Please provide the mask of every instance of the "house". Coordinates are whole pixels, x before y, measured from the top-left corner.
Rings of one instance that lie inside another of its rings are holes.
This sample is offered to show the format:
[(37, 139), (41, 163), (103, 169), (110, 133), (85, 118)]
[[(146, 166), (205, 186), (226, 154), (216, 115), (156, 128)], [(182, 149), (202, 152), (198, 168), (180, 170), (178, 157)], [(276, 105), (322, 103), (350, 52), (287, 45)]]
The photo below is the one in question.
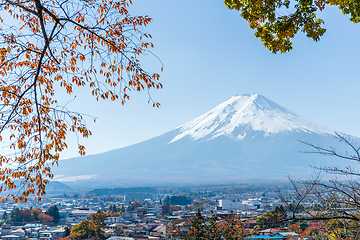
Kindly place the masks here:
[(1, 237), (3, 238), (1, 239), (6, 240), (18, 240), (21, 238), (19, 236), (15, 235), (6, 235)]
[(26, 228), (42, 228), (45, 226), (41, 223), (29, 223), (24, 226)]
[(135, 240), (151, 240), (149, 239), (154, 240), (159, 240), (160, 238), (161, 237), (150, 236), (136, 235), (133, 237)]
[(113, 236), (107, 239), (108, 240), (136, 240), (134, 238), (130, 237), (117, 236)]
[(298, 234), (294, 232), (279, 232), (273, 236), (282, 236), (285, 238), (283, 239), (288, 239), (295, 240), (299, 239), (299, 234)]
[(125, 213), (121, 213), (121, 215), (120, 215), (123, 220), (128, 221), (134, 221), (138, 219), (137, 214), (136, 212), (123, 212)]
[(271, 240), (275, 239), (280, 240), (284, 240), (286, 239), (282, 236), (278, 236), (262, 235), (256, 235), (258, 236), (245, 237), (246, 240), (250, 240), (254, 239), (259, 240)]
[(58, 239), (63, 237), (65, 230), (64, 228), (61, 228), (51, 231), (52, 235), (52, 239)]
[(52, 238), (52, 233), (49, 231), (42, 231), (44, 232), (40, 232), (39, 236), (39, 240), (51, 240)]
[(20, 237), (20, 238), (24, 238), (25, 236), (25, 231), (21, 229), (17, 229), (12, 231), (12, 235), (16, 235)]
[(274, 228), (270, 228), (268, 229), (267, 229), (259, 231), (259, 235), (268, 235), (272, 236), (280, 232), (285, 232), (279, 229)]
[(31, 232), (31, 236), (29, 237), (34, 238), (39, 238), (40, 234), (38, 231), (33, 231), (35, 232)]
[(146, 227), (144, 223), (138, 223), (137, 225), (136, 223), (135, 230), (135, 234), (138, 235), (145, 235), (147, 234)]
[(109, 226), (110, 230), (113, 231), (119, 230), (123, 230), (123, 225), (118, 224), (120, 223), (115, 223), (110, 225)]
[(134, 223), (130, 224), (123, 224), (122, 227), (124, 231), (126, 230), (130, 230), (134, 232), (135, 230), (136, 224), (132, 224)]
[(111, 224), (118, 223), (122, 222), (123, 219), (120, 217), (107, 217), (105, 221), (104, 222), (109, 225)]
[(36, 234), (36, 232), (33, 232), (31, 236), (36, 238), (37, 236), (35, 235), (38, 235), (39, 240), (50, 240), (62, 238), (64, 234), (65, 230), (64, 228), (60, 228), (52, 231), (41, 231)]
[(166, 235), (166, 226), (162, 224), (161, 224), (157, 226), (153, 229), (152, 228), (152, 232), (162, 235)]
[(11, 235), (12, 231), (11, 225), (7, 224), (3, 224), (1, 227), (1, 235), (3, 236), (7, 235)]

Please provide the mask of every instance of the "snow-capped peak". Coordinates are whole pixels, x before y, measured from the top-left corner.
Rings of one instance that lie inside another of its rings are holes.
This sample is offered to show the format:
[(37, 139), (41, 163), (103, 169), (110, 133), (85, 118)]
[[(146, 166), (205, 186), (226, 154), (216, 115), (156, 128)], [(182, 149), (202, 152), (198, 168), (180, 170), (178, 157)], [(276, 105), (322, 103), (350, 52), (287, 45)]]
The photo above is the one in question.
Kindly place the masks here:
[(249, 94), (234, 96), (208, 112), (193, 120), (179, 127), (180, 133), (172, 139), (171, 143), (176, 141), (188, 135), (194, 139), (204, 138), (211, 139), (224, 135), (238, 139), (243, 139), (246, 135), (248, 131), (263, 131), (265, 136), (268, 136), (282, 132), (293, 131), (299, 131), (319, 133), (320, 134), (332, 133), (334, 132), (311, 122), (299, 116), (287, 109), (275, 103), (261, 95), (256, 94)]

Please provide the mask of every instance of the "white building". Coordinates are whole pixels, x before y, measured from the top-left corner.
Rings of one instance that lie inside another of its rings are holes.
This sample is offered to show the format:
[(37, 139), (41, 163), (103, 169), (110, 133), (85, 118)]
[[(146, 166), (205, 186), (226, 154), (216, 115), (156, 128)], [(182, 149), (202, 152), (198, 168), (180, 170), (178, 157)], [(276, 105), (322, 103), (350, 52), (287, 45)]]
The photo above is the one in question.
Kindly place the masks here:
[(259, 209), (261, 204), (260, 199), (252, 198), (254, 199), (242, 200), (242, 204), (248, 209)]
[(156, 215), (157, 214), (161, 214), (162, 212), (162, 205), (154, 204), (156, 205), (154, 205), (150, 207), (148, 207), (148, 213)]
[(70, 213), (66, 219), (66, 222), (72, 224), (77, 224), (81, 222), (83, 220), (90, 220), (91, 218), (91, 214), (96, 214), (96, 211), (90, 210), (91, 209), (86, 209), (82, 208), (84, 209), (75, 210)]
[(120, 217), (107, 217), (105, 221), (106, 224), (110, 225), (116, 223), (121, 223), (123, 219)]
[(245, 205), (239, 202), (234, 202), (230, 200), (226, 199), (222, 199), (224, 200), (219, 200), (219, 207), (221, 207), (223, 211), (224, 210), (240, 210), (244, 209)]

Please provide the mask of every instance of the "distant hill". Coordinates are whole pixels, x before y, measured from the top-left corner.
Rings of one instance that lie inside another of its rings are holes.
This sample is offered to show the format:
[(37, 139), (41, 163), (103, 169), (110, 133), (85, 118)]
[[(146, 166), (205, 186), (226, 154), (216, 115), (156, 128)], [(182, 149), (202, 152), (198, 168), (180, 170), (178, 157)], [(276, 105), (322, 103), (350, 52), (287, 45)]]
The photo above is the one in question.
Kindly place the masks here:
[(157, 189), (156, 188), (148, 187), (133, 187), (131, 188), (99, 188), (89, 191), (89, 194), (94, 194), (99, 196), (104, 195), (112, 195), (110, 196), (118, 195), (122, 195), (132, 193), (153, 193), (157, 191)]
[[(46, 186), (46, 192), (49, 194), (55, 194), (67, 192), (72, 189), (70, 187), (63, 183), (58, 181), (49, 181), (49, 182)], [(4, 191), (0, 193), (0, 196), (6, 196), (9, 194), (14, 194), (18, 192), (20, 190), (18, 189), (11, 189), (13, 190)], [(20, 181), (16, 181), (15, 184), (19, 186), (20, 185)]]
[(165, 134), (131, 146), (99, 154), (59, 161), (59, 167), (53, 169), (55, 180), (70, 184), (74, 187), (85, 186), (91, 188), (130, 186), (142, 186), (200, 184), (234, 183), (246, 180), (285, 180), (289, 174), (295, 177), (308, 178), (314, 174), (314, 169), (309, 165), (318, 166), (326, 165), (347, 166), (352, 163), (333, 158), (312, 154), (306, 154), (299, 152), (309, 148), (297, 139), (321, 145), (339, 147), (339, 142), (332, 136), (333, 131), (310, 121), (258, 94), (250, 94), (233, 97), (206, 113), (191, 121)]
[(48, 185), (47, 183), (46, 190), (48, 192), (64, 192), (70, 190), (70, 187), (67, 185), (61, 182), (57, 181), (50, 181)]

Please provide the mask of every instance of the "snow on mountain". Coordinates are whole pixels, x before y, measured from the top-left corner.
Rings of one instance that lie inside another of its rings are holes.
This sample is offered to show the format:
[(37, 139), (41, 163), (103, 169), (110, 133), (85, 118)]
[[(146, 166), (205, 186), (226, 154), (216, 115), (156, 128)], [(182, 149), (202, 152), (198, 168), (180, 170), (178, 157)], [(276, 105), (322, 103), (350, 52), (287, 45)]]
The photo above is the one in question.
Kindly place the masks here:
[(246, 129), (251, 129), (254, 131), (263, 131), (265, 137), (281, 132), (292, 131), (296, 131), (311, 132), (321, 134), (332, 134), (333, 131), (317, 125), (299, 116), (287, 109), (256, 93), (249, 95), (242, 95), (232, 97), (223, 103), (208, 112), (193, 120), (179, 127), (180, 133), (172, 139), (171, 143), (176, 141), (188, 135), (195, 139), (204, 138), (213, 139), (223, 135), (236, 139), (243, 139), (247, 134)]
[(321, 145), (326, 147), (333, 146), (341, 150), (338, 140), (332, 137), (333, 131), (313, 123), (299, 116), (287, 109), (258, 94), (253, 94), (233, 97), (201, 116), (169, 132), (137, 144), (103, 153), (61, 161), (58, 168), (52, 168), (56, 180), (75, 186), (98, 187), (137, 186), (201, 183), (207, 184), (235, 182), (254, 179), (272, 180), (284, 180), (289, 175), (302, 178), (311, 176), (315, 169), (309, 166), (348, 166), (349, 162), (314, 154), (305, 154), (300, 152), (310, 148), (297, 140)]

